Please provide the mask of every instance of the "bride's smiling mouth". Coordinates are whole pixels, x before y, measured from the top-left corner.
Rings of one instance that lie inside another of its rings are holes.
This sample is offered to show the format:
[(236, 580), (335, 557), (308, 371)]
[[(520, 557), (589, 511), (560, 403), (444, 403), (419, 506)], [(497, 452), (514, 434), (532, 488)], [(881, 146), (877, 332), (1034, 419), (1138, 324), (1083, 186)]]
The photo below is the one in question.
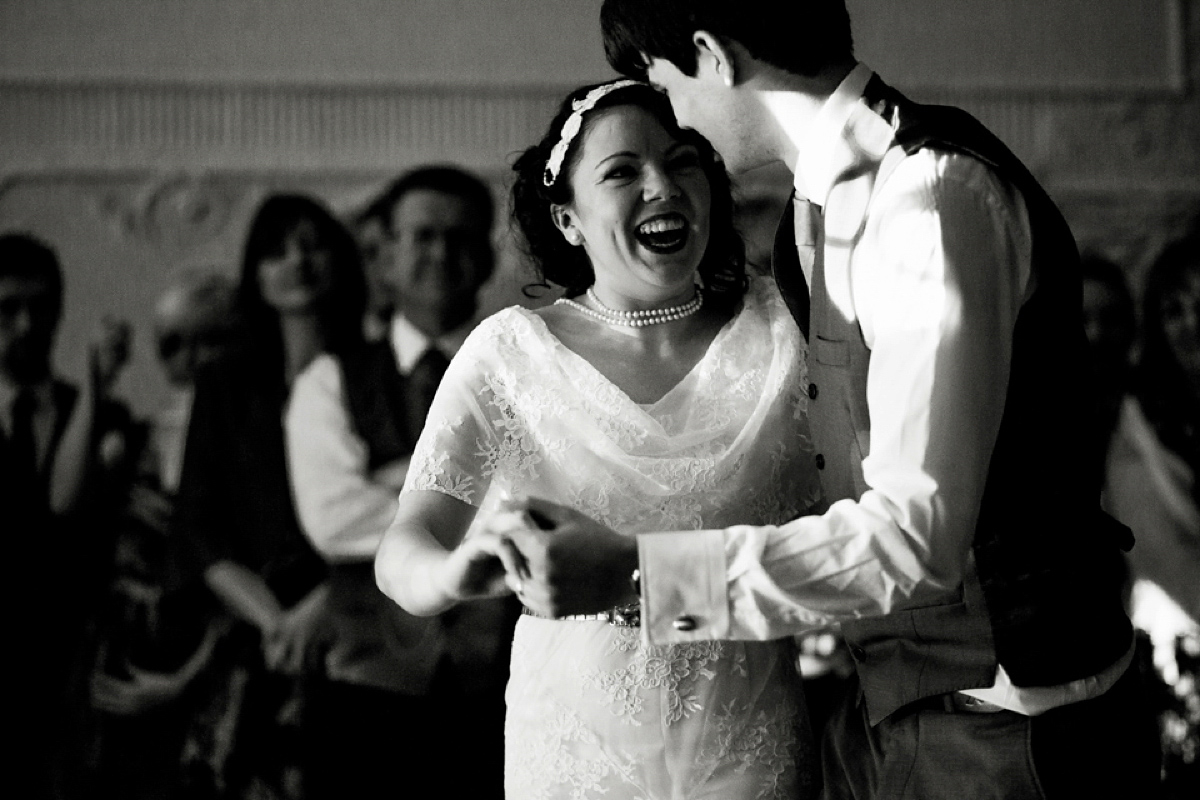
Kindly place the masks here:
[(686, 246), (690, 233), (690, 226), (686, 216), (677, 212), (667, 212), (650, 218), (640, 223), (634, 231), (634, 237), (641, 246), (657, 254), (670, 254), (680, 251)]

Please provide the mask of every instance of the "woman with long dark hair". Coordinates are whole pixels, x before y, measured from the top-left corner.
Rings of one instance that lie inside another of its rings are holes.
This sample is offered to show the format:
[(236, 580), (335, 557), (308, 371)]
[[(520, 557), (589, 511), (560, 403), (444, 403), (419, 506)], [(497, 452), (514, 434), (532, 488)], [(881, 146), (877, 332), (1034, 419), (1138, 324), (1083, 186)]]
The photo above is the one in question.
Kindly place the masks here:
[(351, 236), (323, 205), (306, 196), (282, 194), (268, 197), (257, 210), (247, 236), (235, 304), (242, 329), (227, 355), (198, 373), (171, 540), (175, 547), (179, 596), (210, 608), (205, 620), (227, 618), (233, 625), (207, 678), (212, 685), (185, 754), (189, 780), (225, 793), (250, 784), (273, 787), (277, 795), (287, 797), (293, 766), (279, 748), (285, 739), (274, 727), (285, 702), (294, 696), (295, 682), (283, 676), (299, 674), (303, 659), (303, 600), (323, 579), (324, 565), (302, 535), (293, 506), (286, 467), (282, 421), (289, 384), (319, 352), (339, 352), (359, 342), (367, 292), (360, 255)]

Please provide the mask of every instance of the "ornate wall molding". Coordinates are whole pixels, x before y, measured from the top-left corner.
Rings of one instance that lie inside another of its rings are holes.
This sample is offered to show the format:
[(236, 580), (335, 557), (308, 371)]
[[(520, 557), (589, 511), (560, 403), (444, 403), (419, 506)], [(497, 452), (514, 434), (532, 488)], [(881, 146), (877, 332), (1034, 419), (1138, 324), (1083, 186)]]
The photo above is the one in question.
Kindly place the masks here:
[[(537, 139), (562, 93), (560, 88), (485, 89), (481, 88), (234, 86), (69, 84), (0, 81), (0, 175), (93, 171), (153, 170), (164, 173), (218, 171), (334, 172), (338, 171), (395, 172), (419, 162), (450, 161), (487, 173), (505, 173), (513, 155)], [(1198, 106), (1192, 99), (972, 94), (968, 92), (918, 89), (912, 93), (921, 100), (962, 105), (977, 115), (1038, 172), (1060, 171), (1083, 149), (1094, 170), (1158, 169), (1155, 160), (1166, 150), (1185, 155), (1198, 149), (1185, 132), (1195, 130)], [(1165, 180), (1186, 181), (1189, 172), (1172, 167), (1161, 176)]]
[(0, 138), (6, 143), (0, 158), (0, 172), (154, 168), (162, 170), (297, 170), (394, 169), (429, 160), (456, 161), (475, 168), (493, 168), (535, 139), (560, 97), (560, 89), (519, 89), (327, 87), (260, 85), (128, 85), (97, 83), (70, 84), (0, 81)]
[(218, 180), (214, 177), (180, 173), (152, 176), (145, 180), (132, 183), (105, 181), (93, 184), (84, 191), (98, 216), (108, 221), (118, 239), (137, 240), (166, 252), (185, 252), (226, 235), (237, 207), (245, 201), (246, 188), (230, 181)]

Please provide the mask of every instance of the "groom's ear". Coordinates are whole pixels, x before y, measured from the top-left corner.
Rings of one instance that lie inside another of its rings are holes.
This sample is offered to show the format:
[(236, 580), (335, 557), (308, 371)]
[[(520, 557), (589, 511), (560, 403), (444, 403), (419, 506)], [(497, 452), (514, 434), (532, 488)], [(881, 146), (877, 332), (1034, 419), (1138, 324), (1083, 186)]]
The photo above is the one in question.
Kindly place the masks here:
[(696, 49), (697, 63), (697, 77), (707, 77), (718, 81), (726, 87), (731, 87), (736, 83), (738, 66), (734, 49), (715, 35), (707, 31), (698, 30), (693, 33), (692, 41)]

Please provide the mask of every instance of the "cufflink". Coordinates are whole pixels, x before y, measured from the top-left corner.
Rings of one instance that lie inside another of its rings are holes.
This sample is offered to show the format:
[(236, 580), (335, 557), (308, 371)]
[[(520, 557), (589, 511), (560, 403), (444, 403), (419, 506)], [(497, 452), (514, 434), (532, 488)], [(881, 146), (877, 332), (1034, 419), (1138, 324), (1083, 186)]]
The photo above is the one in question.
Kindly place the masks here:
[(698, 625), (696, 618), (690, 615), (682, 615), (673, 620), (672, 624), (674, 629), (681, 632), (689, 632), (695, 630)]

